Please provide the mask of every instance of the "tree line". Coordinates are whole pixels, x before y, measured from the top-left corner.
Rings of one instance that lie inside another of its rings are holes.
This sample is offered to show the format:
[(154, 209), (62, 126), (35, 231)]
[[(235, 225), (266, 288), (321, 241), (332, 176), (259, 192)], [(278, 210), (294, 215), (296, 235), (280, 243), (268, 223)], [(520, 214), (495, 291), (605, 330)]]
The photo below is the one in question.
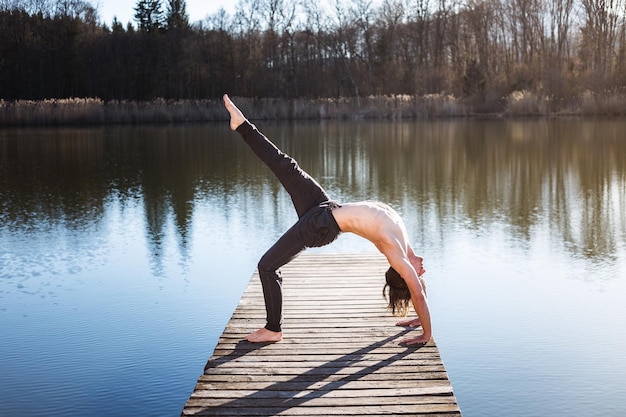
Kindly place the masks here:
[(100, 21), (96, 9), (86, 0), (0, 0), (0, 98), (7, 100), (38, 100), (50, 98), (93, 97), (107, 100), (199, 99), (214, 98), (226, 92), (239, 96), (311, 99), (322, 98), (445, 94), (472, 100), (486, 111), (498, 109), (503, 98), (517, 91), (528, 91), (547, 98), (555, 108), (567, 106), (569, 101), (586, 93), (623, 93), (626, 85), (626, 0), (384, 0), (376, 3), (364, 0), (239, 0), (233, 15), (222, 10), (200, 22), (189, 23), (184, 0), (137, 0), (134, 21), (123, 24), (115, 19), (109, 24)]

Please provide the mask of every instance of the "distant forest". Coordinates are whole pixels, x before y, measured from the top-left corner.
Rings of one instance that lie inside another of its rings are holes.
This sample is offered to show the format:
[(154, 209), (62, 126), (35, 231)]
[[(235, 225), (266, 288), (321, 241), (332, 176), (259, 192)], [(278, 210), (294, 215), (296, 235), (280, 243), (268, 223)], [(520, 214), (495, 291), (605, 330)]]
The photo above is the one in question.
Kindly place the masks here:
[(363, 0), (240, 0), (232, 16), (223, 10), (201, 21), (189, 23), (184, 0), (137, 0), (134, 22), (101, 22), (95, 7), (85, 0), (0, 0), (0, 98), (6, 101), (75, 98), (140, 101), (213, 99), (225, 92), (242, 97), (306, 99), (408, 95), (412, 96), (445, 95), (472, 100), (487, 111), (498, 109), (502, 100), (519, 91), (548, 99), (555, 110), (586, 94), (626, 94), (626, 0), (385, 0), (378, 2)]

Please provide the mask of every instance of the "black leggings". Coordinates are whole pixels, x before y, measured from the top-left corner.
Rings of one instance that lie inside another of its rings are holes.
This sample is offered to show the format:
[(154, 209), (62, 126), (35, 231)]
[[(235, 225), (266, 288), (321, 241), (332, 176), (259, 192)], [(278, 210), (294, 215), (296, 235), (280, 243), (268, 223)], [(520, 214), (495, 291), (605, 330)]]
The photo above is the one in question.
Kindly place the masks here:
[(283, 321), (282, 312), (282, 278), (279, 268), (291, 261), (307, 247), (319, 247), (330, 243), (336, 239), (341, 232), (332, 214), (332, 209), (338, 207), (337, 203), (333, 202), (317, 181), (300, 168), (296, 161), (281, 151), (251, 124), (246, 121), (236, 129), (255, 153), (273, 172), (289, 194), (296, 210), (299, 220), (286, 232), (278, 240), (263, 256), (257, 266), (262, 285), (267, 315), (266, 329), (279, 332)]

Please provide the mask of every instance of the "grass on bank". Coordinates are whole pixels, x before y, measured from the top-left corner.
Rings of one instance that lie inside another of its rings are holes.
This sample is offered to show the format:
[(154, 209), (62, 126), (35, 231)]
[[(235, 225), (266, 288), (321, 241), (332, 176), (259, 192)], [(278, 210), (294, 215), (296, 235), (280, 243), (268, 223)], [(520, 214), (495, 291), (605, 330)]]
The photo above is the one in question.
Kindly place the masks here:
[[(621, 116), (626, 115), (626, 93), (606, 91), (599, 93), (587, 91), (575, 99), (561, 100), (527, 91), (515, 91), (503, 99), (485, 104), (484, 100), (458, 98), (451, 95), (433, 94), (422, 96), (401, 95), (322, 99), (234, 98), (237, 104), (249, 118), (258, 120), (331, 119), (370, 119), (393, 120), (478, 116), (486, 114), (506, 117), (568, 115), (602, 115)], [(228, 116), (220, 99), (210, 100), (170, 100), (158, 99), (147, 102), (119, 101), (106, 101), (96, 98), (73, 98), (67, 99), (0, 101), (0, 126), (100, 125), (107, 124), (162, 124), (225, 121)]]

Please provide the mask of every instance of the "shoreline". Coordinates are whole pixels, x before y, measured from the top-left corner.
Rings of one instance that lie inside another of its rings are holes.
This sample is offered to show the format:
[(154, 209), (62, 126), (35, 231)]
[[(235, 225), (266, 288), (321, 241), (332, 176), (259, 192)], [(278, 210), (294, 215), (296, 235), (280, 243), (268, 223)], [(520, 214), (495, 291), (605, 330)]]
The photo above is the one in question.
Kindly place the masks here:
[[(411, 96), (407, 95), (312, 99), (248, 98), (234, 97), (234, 101), (250, 119), (283, 121), (294, 120), (417, 120), (439, 118), (456, 119), (460, 118), (485, 119), (540, 117), (619, 117), (626, 116), (626, 93), (616, 93), (604, 92), (600, 94), (585, 92), (581, 96), (567, 100), (557, 100), (526, 91), (518, 91), (491, 103), (470, 98), (457, 98), (451, 95), (437, 94), (422, 96)], [(221, 99), (187, 100), (173, 100), (157, 99), (145, 102), (127, 101), (107, 101), (97, 98), (72, 98), (68, 99), (0, 101), (0, 127), (133, 125), (200, 123), (228, 121), (228, 116)]]

